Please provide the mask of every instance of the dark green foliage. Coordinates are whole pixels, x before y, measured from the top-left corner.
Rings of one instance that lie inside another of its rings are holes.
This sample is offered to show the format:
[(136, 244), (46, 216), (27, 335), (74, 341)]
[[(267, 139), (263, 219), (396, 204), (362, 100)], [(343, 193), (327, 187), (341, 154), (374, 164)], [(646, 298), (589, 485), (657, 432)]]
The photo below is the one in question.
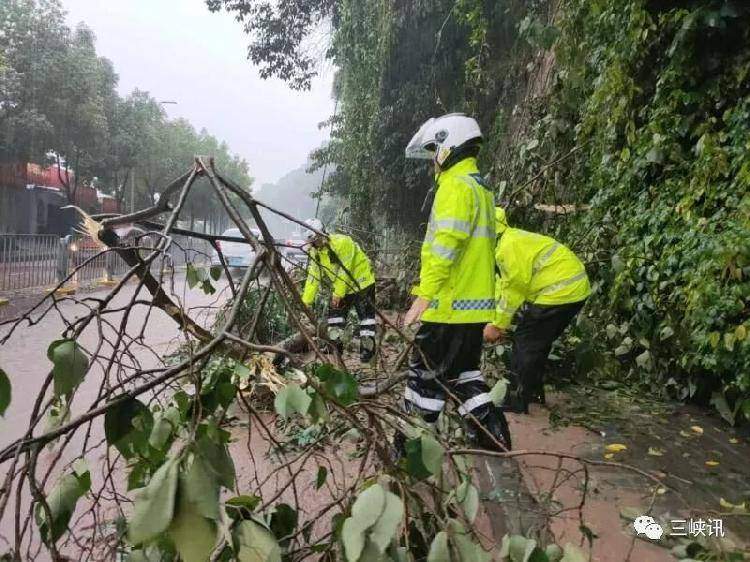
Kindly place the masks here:
[(153, 416), (150, 410), (141, 402), (133, 398), (126, 398), (115, 406), (107, 410), (104, 421), (105, 435), (108, 443), (116, 448), (127, 460), (137, 455), (147, 455), (149, 451), (149, 439), (153, 426)]

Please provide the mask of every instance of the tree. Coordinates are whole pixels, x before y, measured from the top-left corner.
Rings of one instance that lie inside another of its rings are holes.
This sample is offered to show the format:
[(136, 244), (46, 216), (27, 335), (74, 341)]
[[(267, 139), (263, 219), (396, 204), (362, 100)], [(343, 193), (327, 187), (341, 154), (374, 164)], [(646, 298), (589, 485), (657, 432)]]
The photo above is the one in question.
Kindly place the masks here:
[(312, 79), (317, 73), (316, 55), (310, 41), (326, 20), (336, 21), (339, 0), (282, 0), (278, 2), (272, 2), (265, 0), (205, 0), (211, 11), (225, 10), (233, 13), (251, 39), (248, 49), (248, 58), (255, 64), (260, 65), (260, 73), (263, 78), (276, 77), (288, 82), (293, 89), (309, 89)]

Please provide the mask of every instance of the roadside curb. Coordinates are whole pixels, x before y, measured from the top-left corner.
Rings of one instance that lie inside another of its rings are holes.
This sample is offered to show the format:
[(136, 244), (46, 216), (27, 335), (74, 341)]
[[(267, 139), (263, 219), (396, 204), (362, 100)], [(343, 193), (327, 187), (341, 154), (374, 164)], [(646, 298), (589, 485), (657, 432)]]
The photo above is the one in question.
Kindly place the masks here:
[(50, 294), (55, 293), (53, 294), (60, 296), (67, 296), (75, 294), (77, 289), (74, 287), (62, 287), (56, 290), (48, 289), (45, 293)]

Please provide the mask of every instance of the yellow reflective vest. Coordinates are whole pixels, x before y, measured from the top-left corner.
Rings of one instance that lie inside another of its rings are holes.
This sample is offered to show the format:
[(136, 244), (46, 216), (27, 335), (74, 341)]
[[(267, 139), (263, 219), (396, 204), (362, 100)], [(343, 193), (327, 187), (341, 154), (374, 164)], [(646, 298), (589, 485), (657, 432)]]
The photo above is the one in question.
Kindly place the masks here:
[[(309, 306), (315, 301), (324, 274), (332, 285), (333, 296), (341, 297), (358, 292), (374, 284), (375, 280), (369, 258), (359, 246), (351, 237), (340, 234), (330, 234), (328, 244), (320, 249), (312, 249), (310, 253), (306, 281), (302, 297), (303, 302)], [(330, 256), (332, 251), (336, 257)]]
[(510, 326), (514, 313), (525, 302), (541, 305), (559, 305), (579, 302), (587, 298), (591, 292), (590, 284), (584, 265), (570, 249), (550, 237), (509, 227), (503, 208), (496, 208), (496, 227), (498, 235), (495, 257), (500, 273), (497, 285), (497, 310), (493, 324), (501, 328)]
[(451, 324), (464, 323), (485, 323), (493, 321), (495, 305), (495, 286), (494, 261), (495, 227), (493, 195), (485, 186), (477, 168), (476, 159), (472, 157), (463, 160), (438, 175), (436, 193), (425, 238), (421, 248), (420, 282), (413, 293), (430, 301), (430, 306), (422, 316), (422, 321)]

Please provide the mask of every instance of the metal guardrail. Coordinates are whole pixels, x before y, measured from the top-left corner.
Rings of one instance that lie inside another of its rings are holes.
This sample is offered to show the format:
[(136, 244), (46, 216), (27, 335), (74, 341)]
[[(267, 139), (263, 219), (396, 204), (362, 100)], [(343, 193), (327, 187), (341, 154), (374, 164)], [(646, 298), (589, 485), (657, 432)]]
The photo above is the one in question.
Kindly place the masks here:
[[(62, 238), (52, 235), (16, 235), (0, 234), (0, 291), (8, 291), (35, 288), (55, 285), (74, 272), (72, 283), (85, 283), (103, 279), (113, 279), (126, 273), (129, 267), (115, 252), (103, 250), (89, 239), (81, 236), (69, 236)], [(157, 271), (164, 267), (175, 268), (189, 263), (204, 264), (210, 263), (212, 247), (207, 241), (174, 235), (169, 251), (152, 262), (152, 269)], [(153, 248), (158, 240), (148, 235), (139, 238), (136, 243), (144, 256), (148, 253), (147, 248)]]

